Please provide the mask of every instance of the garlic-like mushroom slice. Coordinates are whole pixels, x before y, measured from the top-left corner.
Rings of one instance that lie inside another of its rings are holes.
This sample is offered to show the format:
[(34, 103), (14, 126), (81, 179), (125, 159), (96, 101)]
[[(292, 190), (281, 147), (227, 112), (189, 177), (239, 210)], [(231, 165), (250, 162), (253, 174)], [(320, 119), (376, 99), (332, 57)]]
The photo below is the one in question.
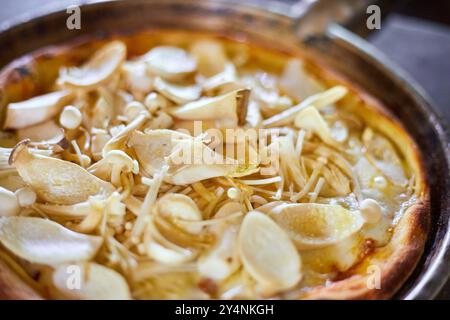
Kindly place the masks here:
[(227, 158), (211, 149), (199, 140), (190, 139), (180, 141), (174, 151), (166, 159), (170, 169), (165, 180), (176, 185), (184, 185), (194, 183), (203, 180), (211, 178), (230, 175), (238, 170), (239, 164), (235, 159)]
[(6, 112), (6, 118), (4, 124), (4, 129), (19, 129), (29, 127), (51, 119), (59, 113), (64, 104), (68, 102), (72, 96), (71, 92), (66, 90), (62, 90), (38, 96), (32, 98), (27, 100), (8, 104)]
[(202, 276), (216, 280), (224, 280), (236, 271), (240, 266), (239, 253), (237, 245), (238, 231), (238, 225), (230, 225), (221, 234), (213, 248), (203, 256), (200, 257), (198, 261), (198, 271)]
[(62, 128), (53, 120), (48, 120), (50, 121), (43, 122), (39, 124), (16, 130), (17, 138), (19, 141), (29, 139), (33, 142), (40, 142), (53, 140), (54, 141), (61, 141), (64, 137), (64, 132)]
[(247, 113), (248, 100), (250, 92), (247, 88), (246, 89), (238, 90), (219, 96), (211, 98), (202, 98), (198, 100), (170, 110), (171, 115), (178, 119), (185, 120), (215, 120), (221, 123), (225, 126), (235, 127), (239, 124), (244, 124)]
[(103, 181), (92, 175), (80, 166), (74, 163), (29, 152), (27, 145), (27, 141), (23, 141), (16, 146), (10, 156), (10, 162), (17, 170), (24, 181), (32, 187), (40, 199), (55, 204), (64, 204), (69, 205), (87, 200), (89, 196), (104, 193), (109, 193), (113, 187), (107, 182)]
[(260, 212), (256, 211), (252, 211), (245, 216), (240, 229), (239, 236), (239, 244), (240, 256), (246, 271), (263, 286), (264, 289), (270, 292), (275, 292), (288, 289), (294, 287), (300, 280), (302, 276), (301, 271), (301, 261), (300, 256), (291, 240), (282, 228), (279, 227), (271, 218)]
[(153, 259), (161, 263), (173, 265), (174, 264), (180, 264), (188, 261), (192, 259), (192, 252), (189, 250), (181, 250), (177, 251), (167, 248), (156, 242), (151, 242), (146, 244), (147, 255)]
[(17, 197), (14, 192), (11, 191), (0, 186), (0, 200), (1, 206), (0, 213), (0, 217), (5, 216), (12, 216), (16, 215), (20, 212), (20, 208), (19, 203)]
[(192, 73), (196, 70), (197, 66), (196, 60), (185, 51), (179, 48), (170, 46), (160, 46), (152, 49), (139, 59), (146, 62), (148, 70), (153, 74), (168, 80), (179, 80)]
[(142, 97), (153, 89), (153, 79), (149, 76), (147, 71), (147, 67), (145, 63), (141, 61), (126, 61), (122, 66), (122, 74), (124, 78), (125, 85), (134, 96), (135, 97)]
[(93, 258), (102, 244), (103, 238), (96, 236), (92, 236), (74, 232), (53, 221), (40, 218), (28, 217), (2, 217), (0, 220), (0, 242), (15, 255), (29, 262), (46, 265), (56, 265), (69, 262), (89, 260)]
[(49, 291), (51, 298), (55, 299), (76, 300), (127, 300), (131, 299), (130, 290), (126, 281), (121, 274), (111, 269), (96, 263), (88, 262), (84, 263), (63, 264), (56, 267), (51, 276), (52, 283)]
[(345, 239), (359, 231), (366, 222), (360, 211), (351, 211), (339, 206), (335, 205), (308, 203), (292, 203), (288, 204), (282, 204), (272, 209), (269, 214), (274, 221), (287, 232), (299, 250), (304, 250), (324, 247), (335, 244)]
[(227, 86), (237, 85), (237, 72), (235, 66), (231, 63), (227, 63), (225, 66), (223, 71), (209, 78), (205, 79), (202, 85), (204, 91), (210, 93), (214, 91), (222, 89)]
[(98, 86), (109, 80), (114, 75), (126, 58), (127, 50), (126, 45), (120, 41), (112, 41), (101, 48), (83, 65), (80, 67), (65, 68), (61, 70), (58, 82), (61, 85), (70, 87), (86, 89)]
[(308, 75), (304, 69), (302, 61), (295, 59), (290, 59), (287, 63), (285, 67), (282, 75), (280, 81), (280, 85), (283, 90), (288, 94), (293, 97), (298, 101), (301, 101), (312, 95), (316, 94), (325, 90), (322, 85), (310, 75)]
[(332, 145), (337, 143), (336, 142), (331, 135), (331, 131), (328, 125), (318, 111), (314, 106), (309, 106), (298, 113), (295, 119), (295, 125), (297, 128), (309, 130), (315, 133), (324, 142)]
[(263, 122), (263, 126), (268, 127), (274, 127), (287, 125), (294, 121), (298, 112), (312, 105), (313, 105), (319, 110), (325, 107), (338, 101), (346, 95), (348, 91), (347, 87), (340, 86), (336, 86), (331, 88), (326, 91), (313, 95), (307, 98), (297, 105), (285, 110), (282, 112), (264, 120)]
[(178, 140), (187, 139), (193, 139), (193, 137), (180, 132), (166, 129), (158, 129), (156, 130), (148, 130), (145, 134), (139, 131), (134, 131), (131, 135), (127, 143), (127, 146), (133, 148), (139, 162), (147, 173), (153, 175), (161, 170), (161, 169), (165, 163), (165, 158), (171, 154)]
[(201, 86), (197, 85), (182, 86), (169, 83), (165, 81), (159, 77), (156, 77), (154, 83), (155, 89), (161, 94), (170, 100), (178, 104), (183, 104), (199, 99), (201, 94)]
[(225, 50), (224, 46), (221, 42), (207, 39), (199, 40), (193, 43), (190, 49), (191, 54), (196, 58), (198, 65), (198, 72), (204, 76), (209, 77), (215, 75), (224, 70), (228, 61)]
[[(189, 197), (183, 194), (170, 193), (163, 196), (157, 202), (158, 212), (164, 217), (171, 219), (177, 225), (177, 220), (188, 221), (202, 221), (202, 215), (196, 203)], [(196, 225), (185, 225), (181, 224), (180, 227), (184, 229), (189, 233), (198, 234), (202, 231), (202, 226)]]

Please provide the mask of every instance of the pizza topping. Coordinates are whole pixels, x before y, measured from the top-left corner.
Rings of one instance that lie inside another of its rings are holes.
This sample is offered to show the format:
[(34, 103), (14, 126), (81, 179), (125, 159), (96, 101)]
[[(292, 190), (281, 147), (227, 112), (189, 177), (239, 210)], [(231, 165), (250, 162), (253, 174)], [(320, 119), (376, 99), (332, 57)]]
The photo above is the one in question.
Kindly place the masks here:
[[(56, 299), (83, 300), (91, 300), (95, 299), (104, 300), (127, 300), (131, 298), (131, 294), (127, 283), (123, 277), (118, 273), (111, 269), (95, 263), (77, 263), (75, 264), (62, 264), (57, 266), (51, 275), (51, 280), (50, 295)], [(74, 274), (77, 278), (73, 277)]]
[(55, 222), (41, 218), (27, 217), (2, 217), (0, 220), (0, 243), (17, 256), (31, 262), (46, 265), (56, 265), (62, 263), (77, 261), (89, 260), (93, 258), (99, 249), (102, 243), (101, 237), (87, 235), (74, 232), (66, 228)]
[(295, 247), (287, 235), (272, 219), (257, 211), (253, 211), (248, 213), (243, 220), (239, 234), (239, 246), (240, 256), (245, 269), (253, 277), (263, 286), (265, 290), (274, 291), (289, 289), (296, 285), (301, 280), (301, 262), (300, 257)]
[(89, 61), (80, 67), (75, 67), (63, 68), (60, 73), (60, 76), (57, 83), (65, 87), (71, 87), (75, 88), (86, 89), (100, 85), (107, 81), (116, 73), (126, 57), (126, 45), (119, 41), (113, 41), (103, 47), (94, 54)]
[[(8, 106), (5, 128), (14, 130), (2, 135), (0, 153), (0, 241), (3, 248), (42, 274), (36, 286), (45, 286), (50, 297), (70, 299), (183, 298), (236, 298), (241, 299), (298, 297), (298, 293), (337, 280), (338, 272), (348, 272), (374, 248), (388, 245), (396, 220), (406, 207), (415, 202), (415, 175), (393, 141), (367, 124), (357, 113), (352, 113), (349, 89), (342, 85), (327, 87), (309, 72), (309, 66), (298, 59), (285, 60), (285, 56), (266, 55), (245, 45), (205, 38), (177, 48), (169, 36), (143, 55), (126, 60), (127, 49), (123, 41), (113, 41), (100, 48), (82, 66), (62, 67), (53, 92)], [(72, 291), (63, 286), (68, 276), (64, 272), (69, 265), (82, 268), (82, 288)]]

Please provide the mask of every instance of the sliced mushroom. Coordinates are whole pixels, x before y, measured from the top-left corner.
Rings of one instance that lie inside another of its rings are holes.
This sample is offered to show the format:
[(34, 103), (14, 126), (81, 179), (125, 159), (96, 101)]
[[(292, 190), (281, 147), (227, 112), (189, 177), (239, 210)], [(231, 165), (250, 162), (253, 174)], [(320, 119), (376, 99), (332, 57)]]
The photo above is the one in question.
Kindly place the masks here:
[(303, 250), (319, 248), (335, 244), (345, 239), (359, 231), (366, 222), (360, 211), (350, 211), (340, 206), (334, 205), (307, 203), (291, 203), (280, 205), (271, 210), (269, 214), (273, 219), (277, 223), (286, 231), (294, 242), (298, 249)]
[(0, 213), (0, 217), (5, 216), (12, 216), (16, 215), (20, 212), (20, 208), (19, 203), (17, 197), (14, 192), (11, 191), (0, 186), (0, 200), (1, 206)]
[(50, 121), (43, 122), (39, 124), (16, 130), (17, 137), (19, 141), (29, 139), (34, 142), (40, 142), (54, 140), (52, 141), (61, 140), (64, 138), (64, 132), (62, 128), (56, 124), (55, 120), (48, 120)]
[(129, 173), (131, 172), (135, 174), (139, 173), (139, 165), (137, 161), (132, 159), (128, 154), (121, 150), (112, 150), (107, 153), (104, 158), (97, 162), (95, 164), (88, 168), (88, 172), (92, 173), (94, 175), (103, 179), (110, 178), (113, 185), (119, 187), (121, 184), (121, 172)]
[(28, 217), (2, 217), (0, 220), (0, 242), (9, 250), (17, 256), (29, 262), (46, 265), (57, 265), (63, 263), (78, 261), (89, 260), (93, 258), (102, 244), (102, 237), (91, 236), (74, 232), (52, 221), (40, 218)]
[(331, 131), (328, 125), (318, 111), (314, 106), (309, 106), (298, 113), (295, 119), (295, 125), (297, 128), (309, 130), (313, 132), (318, 136), (326, 143), (333, 145), (337, 143), (333, 138), (331, 134)]
[(126, 45), (120, 41), (113, 41), (100, 48), (85, 64), (80, 67), (64, 68), (61, 70), (58, 82), (61, 85), (70, 87), (86, 89), (98, 86), (111, 79), (113, 75), (117, 72), (124, 61), (126, 57), (127, 51)]
[(141, 165), (148, 174), (153, 175), (161, 170), (161, 169), (166, 162), (165, 158), (171, 154), (176, 144), (176, 141), (184, 139), (194, 139), (190, 136), (176, 131), (164, 129), (157, 130), (148, 130), (145, 134), (139, 131), (134, 131), (131, 135), (127, 143), (128, 147), (133, 148), (136, 154), (138, 160)]
[(23, 141), (16, 146), (10, 156), (10, 162), (17, 170), (24, 181), (32, 187), (41, 200), (56, 204), (73, 204), (87, 200), (89, 196), (105, 193), (109, 193), (112, 189), (111, 185), (103, 181), (92, 175), (80, 166), (70, 162), (29, 152), (27, 145), (27, 141)]
[(294, 287), (300, 280), (302, 276), (301, 271), (301, 261), (300, 256), (287, 234), (270, 218), (261, 212), (253, 211), (247, 214), (242, 223), (239, 234), (239, 245), (240, 255), (245, 269), (256, 281), (262, 285), (264, 289), (270, 292), (275, 292), (288, 289)]
[[(171, 193), (172, 194), (167, 194), (160, 198), (157, 202), (158, 211), (162, 216), (171, 220), (176, 224), (179, 220), (184, 221), (202, 221), (202, 215), (196, 203), (189, 197), (183, 194), (179, 194)], [(184, 229), (189, 233), (198, 234), (202, 231), (202, 226), (198, 225), (188, 225), (180, 224), (179, 226)]]
[(200, 40), (193, 43), (190, 49), (191, 54), (196, 58), (198, 65), (198, 69), (199, 73), (206, 77), (210, 77), (219, 73), (223, 71), (227, 64), (228, 60), (226, 54), (225, 49), (222, 43), (218, 41), (203, 39), (205, 40)]
[(83, 300), (126, 300), (131, 299), (130, 291), (127, 282), (119, 273), (114, 270), (98, 264), (90, 262), (83, 263), (63, 264), (56, 267), (51, 276), (52, 281), (50, 291), (51, 298), (56, 299)]
[(301, 101), (312, 95), (316, 94), (325, 90), (322, 85), (310, 75), (308, 75), (304, 69), (302, 61), (295, 59), (290, 59), (287, 63), (284, 69), (282, 76), (280, 80), (280, 84), (283, 90), (288, 94), (296, 99), (297, 101)]
[(178, 146), (167, 158), (167, 162), (170, 168), (166, 177), (166, 181), (176, 185), (184, 185), (194, 183), (203, 180), (217, 177), (230, 175), (238, 170), (239, 164), (236, 160), (224, 157), (207, 146), (202, 141), (190, 139), (178, 142)]
[(196, 60), (192, 57), (184, 50), (176, 47), (166, 46), (160, 46), (152, 49), (139, 60), (147, 62), (147, 67), (150, 73), (161, 77), (168, 80), (180, 80), (192, 73), (196, 70), (197, 66)]
[(165, 81), (159, 77), (156, 77), (154, 83), (156, 91), (163, 95), (170, 100), (178, 104), (184, 104), (196, 100), (200, 98), (201, 92), (201, 86), (197, 85), (182, 86), (169, 83)]
[(8, 104), (6, 113), (6, 117), (4, 125), (4, 129), (19, 129), (35, 125), (48, 120), (52, 118), (58, 114), (65, 103), (66, 103), (71, 99), (72, 95), (69, 91), (65, 90), (53, 92), (32, 98), (28, 100)]
[(274, 127), (287, 125), (294, 121), (298, 112), (312, 105), (313, 105), (319, 110), (327, 106), (336, 102), (342, 98), (348, 93), (348, 89), (342, 86), (336, 86), (328, 90), (314, 95), (307, 98), (297, 105), (290, 108), (263, 121), (263, 126), (268, 127)]
[(138, 61), (133, 61), (131, 62), (125, 62), (122, 66), (122, 74), (123, 74), (126, 87), (133, 95), (136, 98), (141, 98), (153, 89), (153, 78), (149, 75), (148, 75), (146, 62)]
[(198, 264), (198, 271), (202, 276), (216, 280), (223, 280), (227, 278), (236, 271), (237, 271), (241, 264), (240, 263), (237, 241), (239, 228), (237, 225), (229, 225), (221, 234), (216, 243), (205, 255), (199, 257)]
[(238, 78), (237, 77), (237, 72), (235, 66), (231, 63), (227, 63), (224, 68), (223, 71), (215, 75), (204, 80), (202, 84), (203, 90), (208, 93), (214, 92), (218, 90), (223, 91), (227, 87), (231, 87), (240, 86), (237, 82)]
[(209, 98), (203, 98), (180, 107), (170, 110), (171, 115), (178, 119), (185, 120), (216, 120), (217, 123), (225, 126), (234, 127), (240, 124), (244, 124), (247, 113), (247, 108), (250, 91), (246, 88), (241, 90), (237, 90), (217, 97)]

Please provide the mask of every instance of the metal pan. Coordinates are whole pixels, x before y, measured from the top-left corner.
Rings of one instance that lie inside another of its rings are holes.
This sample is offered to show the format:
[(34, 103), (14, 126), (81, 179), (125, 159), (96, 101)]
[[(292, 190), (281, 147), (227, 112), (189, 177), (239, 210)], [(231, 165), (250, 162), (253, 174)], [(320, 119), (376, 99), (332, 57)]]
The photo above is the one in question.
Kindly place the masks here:
[[(245, 3), (236, 1), (178, 0), (130, 0), (126, 1), (82, 1), (82, 30), (68, 30), (65, 26), (68, 15), (65, 8), (59, 3), (37, 9), (30, 15), (23, 15), (0, 25), (0, 46), (5, 49), (0, 51), (0, 67), (25, 54), (45, 46), (62, 43), (86, 35), (103, 37), (109, 34), (127, 33), (150, 28), (175, 28), (189, 30), (204, 30), (237, 36), (242, 35), (249, 39), (256, 39), (293, 46), (301, 46), (307, 52), (325, 61), (328, 66), (382, 101), (401, 122), (425, 156), (425, 166), (431, 189), (432, 228), (427, 241), (425, 252), (414, 273), (395, 297), (399, 299), (431, 299), (437, 294), (449, 277), (450, 247), (450, 175), (449, 130), (445, 127), (443, 119), (437, 115), (422, 89), (400, 69), (394, 65), (377, 50), (356, 34), (365, 34), (365, 11), (369, 1), (361, 0), (335, 0), (331, 1), (301, 0), (290, 4), (278, 1), (259, 2), (249, 0)], [(384, 5), (389, 1), (378, 1)]]

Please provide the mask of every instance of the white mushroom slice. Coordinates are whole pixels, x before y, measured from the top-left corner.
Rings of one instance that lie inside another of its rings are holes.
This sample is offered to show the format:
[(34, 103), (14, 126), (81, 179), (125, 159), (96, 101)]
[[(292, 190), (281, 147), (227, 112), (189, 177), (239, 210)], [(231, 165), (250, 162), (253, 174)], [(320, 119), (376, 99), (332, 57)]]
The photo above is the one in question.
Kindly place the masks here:
[(4, 129), (19, 129), (35, 125), (48, 120), (57, 115), (60, 111), (63, 105), (69, 101), (72, 95), (69, 91), (65, 90), (58, 91), (31, 98), (28, 100), (8, 104), (6, 112), (6, 118), (4, 124)]
[(158, 130), (148, 130), (145, 134), (135, 130), (131, 135), (127, 143), (128, 147), (133, 148), (139, 162), (148, 174), (153, 175), (161, 170), (161, 169), (166, 162), (164, 158), (171, 154), (178, 140), (185, 139), (194, 139), (190, 136), (176, 131), (164, 129)]
[(342, 86), (336, 86), (321, 93), (316, 94), (307, 98), (297, 105), (290, 108), (263, 121), (263, 126), (268, 127), (274, 127), (287, 125), (294, 121), (297, 113), (306, 108), (313, 105), (319, 110), (327, 106), (336, 102), (342, 98), (348, 93), (348, 89)]
[(285, 92), (296, 99), (297, 101), (301, 101), (312, 95), (316, 94), (325, 90), (323, 87), (317, 80), (315, 80), (312, 76), (308, 75), (304, 69), (302, 61), (295, 59), (290, 59), (287, 63), (284, 69), (282, 76), (280, 80), (280, 85)]
[(1, 206), (0, 213), (0, 217), (5, 216), (13, 216), (18, 214), (20, 210), (20, 208), (18, 200), (15, 194), (11, 191), (0, 186), (0, 200)]
[(238, 231), (238, 225), (230, 225), (224, 231), (212, 249), (205, 255), (199, 258), (198, 263), (198, 271), (202, 276), (216, 280), (224, 280), (236, 271), (240, 266), (239, 253), (237, 245)]
[(301, 271), (301, 259), (295, 247), (287, 235), (271, 218), (260, 212), (256, 211), (252, 211), (245, 216), (240, 229), (239, 236), (239, 244), (240, 256), (246, 271), (266, 289), (270, 292), (289, 289), (296, 285), (300, 280), (302, 276)]
[(60, 141), (64, 136), (64, 132), (62, 128), (56, 124), (55, 120), (50, 120), (39, 124), (24, 128), (18, 129), (16, 131), (18, 141), (29, 139), (33, 142), (40, 142), (53, 140), (54, 141)]
[(77, 233), (65, 228), (56, 222), (40, 218), (28, 217), (2, 217), (0, 220), (0, 242), (9, 250), (17, 256), (29, 262), (46, 265), (57, 265), (63, 263), (78, 261), (89, 260), (93, 258), (102, 244), (102, 237), (93, 236)]
[[(171, 193), (172, 194), (167, 194), (160, 198), (157, 202), (158, 211), (162, 216), (173, 220), (176, 225), (178, 220), (187, 221), (202, 221), (202, 215), (196, 203), (189, 197), (183, 194), (179, 194)], [(184, 229), (190, 233), (199, 234), (202, 230), (202, 226), (198, 225), (186, 225), (180, 224), (180, 227)]]
[(74, 163), (29, 152), (25, 141), (18, 144), (14, 149), (10, 157), (10, 162), (17, 170), (24, 181), (32, 187), (41, 200), (56, 204), (73, 204), (87, 200), (89, 196), (98, 194), (111, 192), (111, 185), (103, 181), (92, 175), (80, 166)]
[(166, 180), (170, 183), (177, 185), (184, 185), (215, 177), (227, 176), (237, 171), (239, 164), (236, 160), (224, 157), (207, 146), (200, 141), (191, 139), (179, 142), (179, 145), (170, 156), (167, 157), (167, 162), (170, 167)]
[(231, 63), (227, 63), (225, 66), (223, 71), (211, 77), (206, 79), (202, 84), (203, 90), (206, 92), (212, 92), (220, 89), (228, 85), (236, 85), (237, 79), (237, 74), (235, 66)]
[(64, 264), (56, 267), (51, 276), (52, 281), (50, 291), (51, 298), (56, 299), (83, 300), (126, 300), (131, 299), (130, 291), (127, 283), (123, 276), (114, 270), (95, 263), (90, 262), (88, 263)]
[(200, 40), (193, 43), (190, 50), (191, 54), (196, 58), (198, 65), (198, 72), (204, 76), (209, 77), (219, 73), (223, 71), (228, 61), (226, 54), (225, 49), (222, 43), (218, 41), (210, 40)]
[(66, 68), (62, 69), (58, 81), (60, 85), (78, 88), (82, 88), (86, 89), (100, 85), (109, 80), (116, 73), (126, 57), (127, 52), (126, 45), (120, 41), (113, 41), (100, 48), (85, 64), (80, 67)]
[(179, 264), (183, 263), (192, 259), (192, 252), (188, 250), (182, 250), (176, 251), (165, 247), (155, 242), (149, 242), (146, 246), (147, 255), (153, 259), (161, 263), (173, 265), (174, 264)]
[(141, 96), (145, 95), (153, 89), (153, 79), (148, 75), (147, 70), (147, 66), (145, 62), (139, 61), (134, 61), (132, 62), (125, 62), (122, 66), (122, 73), (124, 77), (125, 85), (134, 96), (140, 95)]
[(201, 87), (198, 85), (182, 86), (169, 83), (163, 80), (159, 77), (156, 77), (154, 83), (156, 91), (160, 93), (170, 100), (178, 104), (183, 104), (199, 99), (201, 94)]
[(309, 130), (313, 132), (320, 137), (322, 141), (331, 145), (336, 144), (336, 142), (331, 135), (331, 131), (328, 125), (318, 111), (314, 106), (309, 106), (298, 113), (295, 119), (295, 125), (297, 128)]
[(241, 90), (237, 90), (217, 97), (209, 98), (204, 98), (170, 110), (171, 115), (178, 119), (185, 120), (219, 120), (224, 123), (224, 125), (233, 127), (239, 124), (244, 124), (247, 112), (248, 99), (250, 91), (246, 88)]
[(340, 206), (323, 204), (305, 203), (293, 203), (289, 204), (283, 204), (272, 209), (269, 214), (289, 235), (299, 250), (319, 248), (335, 244), (345, 239), (359, 231), (366, 222), (359, 211), (350, 211)]
[(192, 73), (196, 70), (197, 66), (196, 60), (192, 57), (184, 50), (176, 47), (166, 46), (160, 46), (152, 49), (141, 58), (141, 60), (146, 62), (148, 70), (153, 74), (168, 80), (179, 80)]

